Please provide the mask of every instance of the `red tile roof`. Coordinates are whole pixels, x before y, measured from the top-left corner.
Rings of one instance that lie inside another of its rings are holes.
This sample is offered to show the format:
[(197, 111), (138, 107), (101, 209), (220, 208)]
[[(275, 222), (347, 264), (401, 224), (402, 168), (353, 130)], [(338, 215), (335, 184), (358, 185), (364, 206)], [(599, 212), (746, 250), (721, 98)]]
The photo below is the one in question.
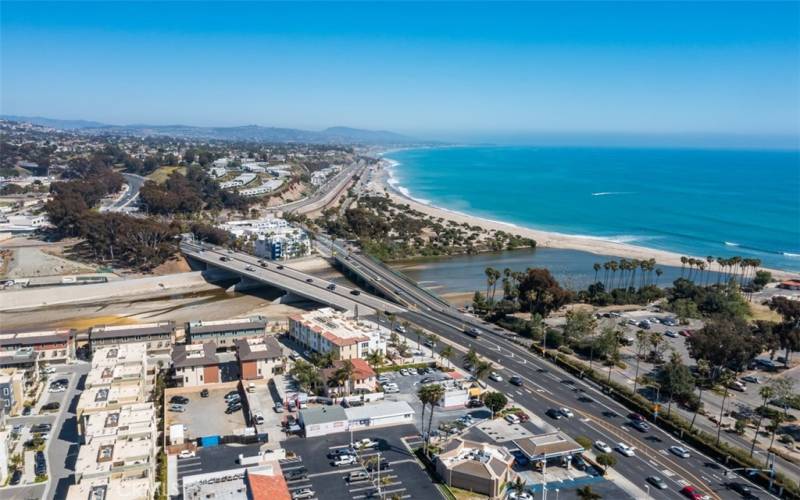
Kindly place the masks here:
[(289, 492), (288, 487), (282, 475), (280, 474), (271, 475), (248, 471), (247, 478), (250, 496), (254, 500), (291, 500), (291, 496)]

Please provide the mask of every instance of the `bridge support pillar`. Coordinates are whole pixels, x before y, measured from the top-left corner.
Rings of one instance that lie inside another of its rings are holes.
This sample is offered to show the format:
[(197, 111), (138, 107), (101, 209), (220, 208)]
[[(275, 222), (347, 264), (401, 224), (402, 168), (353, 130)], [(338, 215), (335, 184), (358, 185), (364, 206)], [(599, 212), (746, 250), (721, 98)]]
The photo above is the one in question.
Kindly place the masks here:
[(239, 281), (229, 287), (226, 291), (231, 292), (237, 292), (255, 289), (266, 287), (265, 283), (246, 277), (241, 277)]
[(306, 302), (309, 300), (294, 294), (290, 292), (287, 292), (276, 300), (274, 303), (284, 304), (288, 304), (300, 302)]

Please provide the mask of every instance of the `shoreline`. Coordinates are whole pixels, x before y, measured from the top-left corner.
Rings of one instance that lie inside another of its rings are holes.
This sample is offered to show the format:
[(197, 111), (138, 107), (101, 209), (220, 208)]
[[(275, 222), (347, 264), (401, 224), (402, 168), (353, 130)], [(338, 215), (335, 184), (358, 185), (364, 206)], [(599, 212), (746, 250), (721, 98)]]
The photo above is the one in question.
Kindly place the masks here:
[[(510, 232), (536, 241), (536, 248), (564, 249), (581, 251), (601, 256), (613, 256), (643, 260), (655, 259), (658, 264), (678, 267), (682, 267), (681, 256), (698, 258), (705, 261), (705, 257), (688, 255), (609, 240), (601, 237), (574, 235), (528, 228), (514, 224), (489, 219), (436, 206), (428, 200), (414, 198), (407, 189), (398, 185), (399, 181), (392, 176), (391, 170), (400, 163), (387, 157), (385, 152), (381, 156), (383, 160), (379, 165), (379, 171), (372, 182), (371, 189), (377, 192), (387, 192), (395, 202), (408, 204), (411, 208), (430, 216), (452, 220), (456, 222), (479, 226), (486, 230)], [(797, 273), (763, 267), (758, 268), (769, 271), (776, 281), (796, 277)]]

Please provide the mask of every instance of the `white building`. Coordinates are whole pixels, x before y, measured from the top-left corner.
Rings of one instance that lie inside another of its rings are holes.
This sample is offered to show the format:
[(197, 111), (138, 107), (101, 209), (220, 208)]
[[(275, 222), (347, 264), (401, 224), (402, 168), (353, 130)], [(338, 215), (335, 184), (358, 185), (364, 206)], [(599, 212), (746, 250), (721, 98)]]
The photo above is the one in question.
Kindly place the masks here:
[(239, 194), (246, 197), (255, 196), (259, 196), (271, 193), (279, 188), (284, 184), (283, 180), (270, 180), (256, 187), (239, 190)]
[(344, 360), (359, 358), (364, 359), (369, 353), (377, 351), (386, 354), (386, 339), (390, 332), (376, 323), (360, 319), (355, 319), (331, 308), (322, 308), (317, 310), (302, 314), (290, 316), (289, 335), (305, 347), (320, 353), (333, 352), (337, 359)]
[(209, 171), (209, 173), (212, 177), (217, 178), (223, 177), (223, 176), (227, 175), (228, 171), (226, 167), (212, 167)]
[(257, 178), (257, 174), (251, 173), (244, 173), (229, 181), (219, 183), (221, 189), (227, 189), (239, 187), (244, 186), (252, 182)]
[(312, 185), (316, 186), (320, 186), (324, 184), (327, 180), (337, 174), (342, 168), (341, 166), (335, 165), (312, 173), (310, 181)]
[(229, 222), (218, 227), (227, 231), (237, 238), (245, 238), (249, 240), (254, 240), (254, 252), (257, 256), (273, 260), (302, 257), (311, 254), (311, 242), (305, 231), (292, 225), (282, 218), (264, 218)]

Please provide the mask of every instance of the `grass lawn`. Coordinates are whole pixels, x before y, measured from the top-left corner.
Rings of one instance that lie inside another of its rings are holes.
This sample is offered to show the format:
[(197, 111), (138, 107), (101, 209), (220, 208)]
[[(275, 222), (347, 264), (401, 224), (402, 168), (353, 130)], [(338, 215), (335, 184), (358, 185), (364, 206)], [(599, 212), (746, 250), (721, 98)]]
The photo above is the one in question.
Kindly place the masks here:
[(151, 180), (160, 184), (165, 182), (169, 175), (176, 170), (185, 175), (186, 167), (170, 166), (162, 166), (147, 176), (147, 178)]

